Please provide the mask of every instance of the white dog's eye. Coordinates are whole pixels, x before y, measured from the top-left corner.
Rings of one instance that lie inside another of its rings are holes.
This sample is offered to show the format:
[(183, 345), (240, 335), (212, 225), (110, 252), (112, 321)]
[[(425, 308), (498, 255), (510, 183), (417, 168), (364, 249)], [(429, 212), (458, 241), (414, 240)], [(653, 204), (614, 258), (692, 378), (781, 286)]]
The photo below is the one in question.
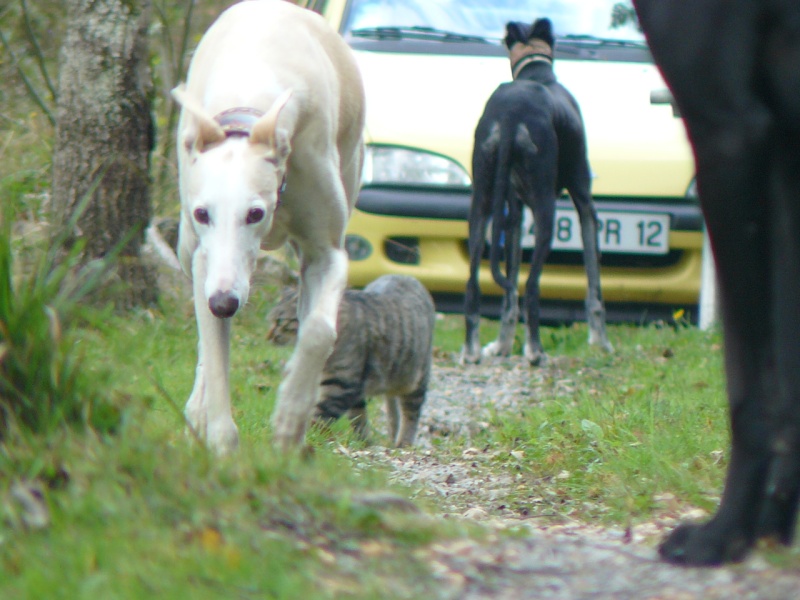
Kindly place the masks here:
[(260, 208), (250, 208), (247, 214), (246, 221), (247, 224), (254, 224), (259, 222), (263, 220), (265, 215), (265, 211)]
[(194, 212), (194, 217), (196, 221), (200, 224), (205, 225), (209, 224), (210, 220), (210, 217), (207, 209), (203, 208), (197, 208)]

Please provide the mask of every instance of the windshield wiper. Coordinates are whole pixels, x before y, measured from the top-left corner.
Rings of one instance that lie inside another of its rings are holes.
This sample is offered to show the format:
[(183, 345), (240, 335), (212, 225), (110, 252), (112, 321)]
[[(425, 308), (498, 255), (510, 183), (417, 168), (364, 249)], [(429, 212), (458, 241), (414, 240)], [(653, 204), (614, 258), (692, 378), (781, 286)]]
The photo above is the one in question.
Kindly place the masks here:
[(596, 36), (588, 35), (577, 35), (572, 34), (564, 36), (559, 36), (556, 40), (557, 44), (569, 43), (578, 44), (584, 44), (594, 46), (612, 46), (638, 48), (645, 48), (647, 44), (643, 41), (639, 42), (630, 40), (614, 39), (601, 38)]
[(386, 26), (350, 30), (349, 35), (353, 37), (380, 40), (406, 40), (410, 39), (428, 41), (455, 42), (461, 43), (465, 42), (484, 43), (490, 44), (491, 42), (485, 38), (478, 36), (457, 33), (430, 27), (403, 27)]

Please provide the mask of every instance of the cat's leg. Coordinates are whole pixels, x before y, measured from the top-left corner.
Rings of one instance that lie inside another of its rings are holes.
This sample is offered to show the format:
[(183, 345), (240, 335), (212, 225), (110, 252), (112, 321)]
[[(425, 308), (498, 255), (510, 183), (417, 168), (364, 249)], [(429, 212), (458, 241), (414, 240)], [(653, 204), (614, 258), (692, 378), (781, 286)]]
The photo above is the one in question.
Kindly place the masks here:
[(421, 408), (425, 401), (426, 394), (425, 390), (418, 390), (410, 394), (405, 395), (395, 399), (396, 404), (399, 408), (400, 416), (400, 425), (395, 437), (393, 438), (396, 447), (401, 447), (413, 445), (420, 419)]
[(369, 437), (369, 430), (368, 421), (366, 399), (362, 398), (346, 412), (353, 430), (357, 437), (363, 441), (367, 441)]
[(388, 424), (389, 434), (392, 444), (396, 444), (397, 437), (399, 429), (401, 414), (400, 399), (396, 396), (387, 394), (385, 404), (386, 415)]
[(327, 368), (322, 383), (321, 401), (317, 404), (313, 419), (316, 423), (329, 426), (347, 413), (355, 432), (363, 438), (366, 438), (367, 426), (366, 403), (363, 386), (360, 381), (351, 381), (342, 377), (336, 377), (330, 374)]

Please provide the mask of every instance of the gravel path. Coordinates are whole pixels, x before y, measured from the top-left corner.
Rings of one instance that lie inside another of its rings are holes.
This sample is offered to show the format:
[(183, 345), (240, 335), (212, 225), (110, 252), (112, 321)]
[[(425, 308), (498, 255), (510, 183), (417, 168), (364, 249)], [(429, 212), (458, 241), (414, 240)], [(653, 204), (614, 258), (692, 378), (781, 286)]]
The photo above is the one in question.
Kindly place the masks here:
[[(723, 568), (701, 569), (674, 567), (657, 560), (656, 543), (677, 522), (671, 518), (636, 526), (628, 530), (611, 529), (578, 522), (554, 525), (535, 518), (526, 518), (505, 505), (503, 499), (515, 489), (515, 474), (491, 469), (486, 451), (469, 445), (474, 433), (487, 426), (492, 411), (513, 411), (534, 406), (537, 389), (547, 386), (547, 394), (571, 394), (571, 382), (562, 374), (560, 359), (553, 357), (545, 368), (532, 371), (525, 361), (517, 357), (497, 363), (465, 367), (455, 365), (451, 357), (438, 357), (415, 449), (398, 451), (375, 446), (356, 451), (340, 448), (360, 468), (369, 468), (378, 463), (390, 468), (394, 479), (417, 488), (419, 497), (433, 497), (443, 517), (478, 520), (490, 530), (487, 540), (457, 540), (432, 547), (432, 565), (442, 580), (442, 598), (522, 600), (533, 599), (598, 600), (800, 599), (800, 571), (771, 566), (756, 552), (743, 564)], [(444, 435), (465, 440), (462, 457), (440, 462), (431, 437)], [(502, 530), (514, 527), (515, 536), (503, 535)], [(703, 517), (699, 511), (679, 518)], [(373, 427), (383, 431), (384, 424), (376, 420)]]

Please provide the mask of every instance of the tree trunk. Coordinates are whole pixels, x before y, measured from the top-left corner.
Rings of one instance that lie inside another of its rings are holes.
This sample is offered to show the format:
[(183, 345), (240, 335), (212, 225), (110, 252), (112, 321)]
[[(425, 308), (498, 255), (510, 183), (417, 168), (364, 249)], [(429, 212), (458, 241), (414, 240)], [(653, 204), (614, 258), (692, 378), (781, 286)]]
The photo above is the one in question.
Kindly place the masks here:
[(150, 0), (68, 0), (67, 30), (61, 57), (56, 135), (53, 162), (52, 214), (55, 226), (65, 223), (78, 204), (91, 193), (91, 198), (72, 236), (85, 239), (84, 262), (104, 256), (117, 247), (128, 235), (132, 236), (120, 253), (116, 274), (123, 284), (113, 297), (121, 308), (152, 304), (158, 298), (155, 272), (140, 259), (140, 250), (151, 214), (150, 179), (150, 154), (154, 144), (154, 126), (151, 110), (152, 84), (149, 68), (147, 46)]

